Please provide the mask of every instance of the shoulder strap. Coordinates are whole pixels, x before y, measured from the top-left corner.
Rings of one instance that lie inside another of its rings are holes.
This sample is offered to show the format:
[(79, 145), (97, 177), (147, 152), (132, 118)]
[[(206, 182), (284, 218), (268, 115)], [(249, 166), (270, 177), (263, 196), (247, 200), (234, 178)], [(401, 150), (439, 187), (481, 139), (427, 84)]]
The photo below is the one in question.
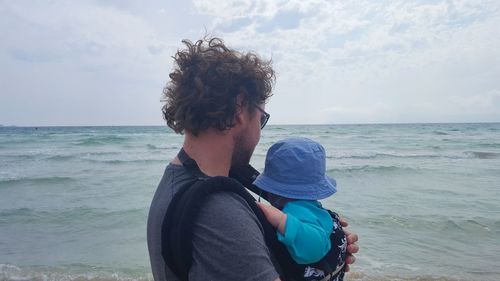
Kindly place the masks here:
[(237, 166), (232, 166), (229, 172), (229, 177), (236, 179), (238, 181), (245, 187), (252, 192), (268, 201), (268, 192), (261, 189), (255, 185), (253, 183), (260, 173), (253, 167), (249, 164), (245, 165)]
[(274, 228), (268, 222), (256, 204), (254, 199), (243, 187), (240, 183), (233, 179), (225, 177), (213, 177), (205, 180), (196, 182), (190, 188), (185, 188), (177, 193), (168, 208), (162, 227), (162, 254), (170, 269), (182, 280), (188, 280), (188, 276), (192, 261), (192, 243), (194, 222), (200, 213), (202, 204), (209, 195), (219, 192), (231, 192), (239, 195), (247, 202), (261, 223), (264, 229), (264, 238), (266, 243), (270, 249), (275, 255), (281, 267), (286, 270), (286, 275), (282, 276), (283, 280), (293, 280), (288, 276), (293, 276), (298, 272), (292, 272), (290, 266), (293, 262), (284, 245), (277, 240)]
[[(182, 280), (189, 280), (187, 275), (191, 262), (191, 243), (189, 243), (190, 239), (185, 236), (190, 236), (192, 232), (188, 230), (193, 227), (187, 224), (189, 223), (182, 223), (181, 217), (194, 216), (194, 209), (191, 214), (187, 212), (191, 208), (185, 208), (186, 203), (182, 200), (187, 191), (191, 189), (196, 189), (196, 186), (204, 182), (202, 181), (195, 181), (195, 183), (190, 187), (183, 188), (176, 193), (170, 203), (162, 224), (161, 237), (162, 255), (168, 267)], [(190, 220), (185, 221), (190, 223)], [(189, 193), (187, 197), (189, 199)]]

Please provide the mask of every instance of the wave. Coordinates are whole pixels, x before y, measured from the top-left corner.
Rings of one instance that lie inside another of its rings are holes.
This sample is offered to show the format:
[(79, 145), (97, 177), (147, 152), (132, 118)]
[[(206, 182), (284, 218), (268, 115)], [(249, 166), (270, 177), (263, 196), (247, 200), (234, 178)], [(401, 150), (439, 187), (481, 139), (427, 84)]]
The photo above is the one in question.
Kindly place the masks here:
[[(138, 272), (132, 273), (127, 273), (131, 270), (114, 270), (109, 268), (79, 264), (61, 267), (29, 268), (6, 264), (0, 264), (0, 280), (9, 281), (38, 281), (42, 280), (51, 281), (153, 281), (149, 268), (141, 268)], [(451, 281), (462, 281), (471, 279), (459, 279), (454, 277), (444, 276), (434, 276), (429, 274), (413, 275), (414, 276), (402, 275), (403, 276), (376, 273), (372, 273), (356, 270), (356, 263), (351, 272), (347, 273), (345, 279), (356, 281)], [(480, 279), (473, 278), (472, 280), (496, 280), (493, 278), (498, 277), (499, 272), (478, 272), (475, 276)], [(75, 270), (70, 267), (78, 268)]]
[(395, 166), (379, 166), (363, 165), (361, 166), (354, 166), (343, 168), (338, 168), (328, 169), (327, 172), (328, 174), (333, 173), (333, 174), (338, 173), (374, 173), (387, 172), (406, 171), (413, 172), (417, 170), (417, 169), (407, 167)]
[(60, 267), (33, 267), (29, 268), (25, 267), (20, 267), (8, 264), (0, 264), (0, 280), (5, 281), (38, 281), (42, 280), (47, 281), (154, 281), (148, 269), (142, 269), (137, 274), (121, 273), (122, 272), (130, 272), (130, 270), (114, 270), (110, 268), (79, 264), (68, 265)]
[(76, 158), (76, 156), (72, 155), (52, 155), (54, 156), (50, 156), (44, 159), (54, 161), (66, 161), (71, 160)]
[[(366, 159), (389, 158), (396, 158), (411, 159), (434, 158), (458, 159), (465, 158), (460, 156), (450, 155), (428, 154), (400, 154), (380, 153), (373, 153), (375, 154), (359, 155), (347, 155), (331, 156), (327, 156), (328, 159)], [(433, 149), (441, 149), (437, 147)]]
[(93, 163), (99, 163), (115, 165), (129, 164), (133, 163), (144, 164), (165, 163), (167, 162), (167, 159), (135, 159), (131, 160), (113, 159), (102, 160), (96, 159), (83, 159), (86, 161)]
[(481, 143), (477, 145), (480, 147), (495, 148), (500, 148), (500, 143)]
[[(445, 276), (421, 275), (409, 276), (385, 275), (375, 273), (375, 274), (371, 273), (357, 272), (348, 272), (343, 280), (364, 281), (464, 281), (464, 279), (459, 279), (451, 277)], [(356, 265), (355, 263), (354, 267), (355, 269)]]
[[(485, 159), (489, 159), (500, 158), (500, 152), (469, 151), (464, 151), (463, 156), (457, 155), (452, 155), (430, 154), (401, 154), (381, 153), (377, 153), (362, 155), (345, 155), (327, 156), (327, 159), (366, 159), (389, 158), (415, 159), (433, 159), (437, 158), (448, 159), (463, 159), (470, 158)], [(492, 147), (496, 146), (500, 147), (500, 144), (491, 144)], [(433, 149), (439, 150), (441, 147), (433, 147)]]
[(440, 131), (433, 131), (432, 133), (435, 135), (450, 135), (448, 133)]
[(96, 156), (113, 155), (119, 155), (123, 153), (124, 152), (109, 151), (106, 151), (102, 152), (91, 152), (83, 153), (80, 155), (88, 156), (86, 155)]
[(74, 143), (74, 145), (85, 146), (105, 145), (112, 144), (117, 144), (122, 143), (128, 140), (128, 138), (114, 135), (109, 135), (107, 136), (98, 136), (90, 137)]
[(175, 145), (169, 146), (158, 146), (150, 144), (147, 144), (146, 147), (151, 150), (158, 150), (175, 149), (180, 149), (180, 147)]
[(3, 222), (7, 224), (18, 223), (56, 224), (55, 225), (67, 226), (78, 222), (78, 224), (84, 224), (88, 230), (93, 226), (100, 229), (110, 229), (118, 227), (121, 225), (129, 225), (135, 223), (139, 224), (145, 220), (147, 216), (147, 208), (140, 208), (120, 210), (112, 210), (104, 208), (77, 207), (77, 208), (58, 209), (50, 210), (42, 210), (27, 208), (8, 209), (0, 211), (0, 226)]
[(447, 233), (456, 233), (461, 232), (471, 234), (471, 230), (475, 233), (483, 232), (484, 233), (489, 233), (492, 231), (500, 231), (500, 220), (476, 217), (470, 218), (462, 218), (460, 219), (441, 216), (406, 216), (390, 214), (383, 214), (385, 215), (370, 216), (361, 218), (358, 224), (375, 225), (379, 225), (384, 227), (410, 229), (427, 229), (431, 228), (437, 230), (443, 231)]
[(26, 184), (26, 185), (53, 184), (58, 184), (71, 182), (75, 179), (68, 177), (60, 177), (56, 176), (54, 177), (46, 177), (28, 178), (30, 177), (24, 178), (16, 178), (12, 179), (0, 180), (0, 187), (5, 186), (21, 185)]
[(76, 159), (78, 159), (89, 160), (83, 157), (94, 156), (113, 156), (120, 155), (123, 153), (121, 152), (90, 152), (88, 153), (81, 153), (73, 155), (56, 155), (45, 158), (45, 160), (58, 161), (66, 161)]
[(500, 158), (500, 153), (496, 152), (490, 152), (472, 151), (468, 151), (464, 153), (472, 158), (483, 159), (489, 159)]
[(33, 138), (29, 138), (23, 137), (25, 138), (0, 138), (0, 145), (8, 147), (9, 146), (23, 144), (29, 143), (33, 143), (34, 139)]
[(66, 155), (58, 154), (53, 155), (44, 153), (20, 154), (6, 155), (1, 155), (2, 158), (14, 160), (18, 161), (29, 160), (33, 160), (35, 159), (45, 161), (52, 161), (56, 162), (63, 161), (69, 161), (77, 159), (84, 159), (84, 157), (93, 156), (114, 156), (124, 154), (125, 152), (108, 152), (90, 152), (70, 154)]
[(43, 156), (44, 155), (40, 153), (36, 153), (34, 154), (21, 154), (5, 155), (1, 155), (1, 158), (5, 159), (20, 160), (31, 160), (39, 158), (41, 156)]

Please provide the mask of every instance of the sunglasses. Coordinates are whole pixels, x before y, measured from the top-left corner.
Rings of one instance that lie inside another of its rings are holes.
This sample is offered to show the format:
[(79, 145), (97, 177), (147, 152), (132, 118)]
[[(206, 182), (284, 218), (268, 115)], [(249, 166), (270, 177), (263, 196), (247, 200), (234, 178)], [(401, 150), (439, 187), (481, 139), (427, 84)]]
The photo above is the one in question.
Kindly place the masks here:
[(262, 114), (260, 119), (261, 129), (263, 129), (267, 123), (270, 117), (270, 114), (266, 112), (258, 106), (255, 106)]

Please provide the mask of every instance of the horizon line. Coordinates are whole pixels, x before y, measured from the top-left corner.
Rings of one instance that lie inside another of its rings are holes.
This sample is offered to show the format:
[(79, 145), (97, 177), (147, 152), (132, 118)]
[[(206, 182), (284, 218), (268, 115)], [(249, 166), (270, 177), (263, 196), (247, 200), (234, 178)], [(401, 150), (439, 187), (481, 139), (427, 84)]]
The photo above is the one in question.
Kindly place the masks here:
[[(308, 123), (298, 124), (289, 123), (283, 124), (269, 124), (266, 126), (317, 126), (340, 125), (406, 125), (445, 124), (491, 124), (500, 123), (500, 121), (481, 121), (477, 122), (384, 122), (362, 123), (314, 123), (306, 124)], [(10, 128), (14, 127), (19, 128), (43, 128), (66, 127), (163, 127), (170, 128), (166, 125), (126, 125), (122, 124), (118, 125), (8, 125), (0, 124), (0, 128)]]

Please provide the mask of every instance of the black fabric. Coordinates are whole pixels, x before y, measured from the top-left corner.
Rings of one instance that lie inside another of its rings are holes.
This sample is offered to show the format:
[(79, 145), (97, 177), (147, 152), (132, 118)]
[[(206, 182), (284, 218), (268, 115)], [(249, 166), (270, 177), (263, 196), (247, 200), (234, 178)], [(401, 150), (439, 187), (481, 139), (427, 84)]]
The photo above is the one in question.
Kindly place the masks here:
[(268, 201), (268, 192), (261, 189), (255, 185), (253, 183), (260, 173), (254, 168), (249, 164), (240, 166), (232, 167), (231, 168), (229, 173), (229, 177), (235, 179), (241, 183), (245, 187), (257, 195)]
[(335, 226), (333, 231), (330, 236), (331, 248), (325, 257), (316, 263), (305, 266), (303, 271), (304, 278), (301, 280), (308, 281), (325, 280), (325, 277), (319, 278), (313, 275), (307, 276), (306, 272), (309, 270), (318, 269), (322, 271), (327, 275), (331, 275), (326, 280), (331, 280), (342, 281), (344, 276), (345, 267), (346, 251), (347, 242), (345, 233), (340, 224), (340, 217), (334, 212), (327, 210), (332, 218)]
[(190, 204), (185, 202), (192, 198), (189, 196), (182, 197), (189, 190), (196, 190), (201, 181), (199, 181), (189, 188), (178, 191), (171, 201), (162, 225), (162, 236), (161, 240), (162, 250), (162, 254), (169, 268), (182, 280), (188, 280), (188, 274), (192, 261), (192, 243), (188, 242), (192, 240), (192, 225), (183, 222), (193, 222), (187, 217), (194, 216), (197, 211), (192, 206), (188, 209), (181, 207)]

